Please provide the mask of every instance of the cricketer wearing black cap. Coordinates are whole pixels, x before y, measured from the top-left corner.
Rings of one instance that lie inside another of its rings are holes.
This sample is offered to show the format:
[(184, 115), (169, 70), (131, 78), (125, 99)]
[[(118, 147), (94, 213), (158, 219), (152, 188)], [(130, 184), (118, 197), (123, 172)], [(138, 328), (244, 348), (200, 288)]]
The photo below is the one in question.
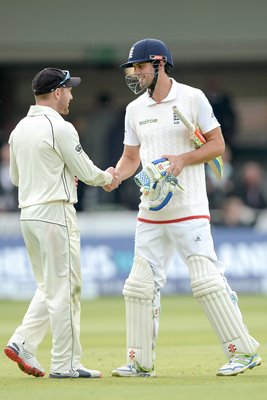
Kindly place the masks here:
[(20, 364), (22, 372), (37, 377), (44, 377), (45, 370), (36, 358), (37, 348), (46, 335), (50, 322), (52, 341), (50, 371), (49, 378), (101, 378), (101, 371), (86, 368), (81, 364), (82, 350), (80, 339), (80, 310), (82, 279), (81, 268), (80, 232), (74, 206), (77, 202), (77, 179), (92, 187), (111, 185), (115, 180), (119, 181), (112, 167), (104, 171), (97, 167), (82, 149), (77, 131), (71, 122), (65, 121), (64, 116), (69, 115), (69, 105), (73, 99), (72, 86), (78, 86), (82, 79), (76, 77), (71, 77), (69, 71), (53, 68), (46, 68), (38, 73), (31, 82), (36, 104), (30, 106), (27, 115), (22, 118), (13, 130), (9, 138), (10, 152), (10, 176), (14, 185), (18, 186), (18, 197), (21, 214), (22, 233), (36, 282), (36, 290), (31, 305), (22, 322), (13, 333), (4, 350), (7, 357), (12, 361)]
[(56, 68), (49, 67), (44, 69), (36, 74), (32, 82), (32, 88), (34, 95), (38, 96), (39, 95), (49, 93), (60, 87), (74, 87), (79, 85), (81, 81), (81, 77), (71, 77), (69, 70), (63, 70)]

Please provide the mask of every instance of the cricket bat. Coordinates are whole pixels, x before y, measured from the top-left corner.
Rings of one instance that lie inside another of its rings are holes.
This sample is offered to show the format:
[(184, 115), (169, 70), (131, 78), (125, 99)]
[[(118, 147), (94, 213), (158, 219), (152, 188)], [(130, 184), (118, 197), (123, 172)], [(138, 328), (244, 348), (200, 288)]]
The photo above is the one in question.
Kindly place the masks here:
[[(207, 142), (204, 136), (199, 129), (196, 128), (191, 121), (189, 121), (187, 117), (182, 113), (180, 109), (175, 106), (173, 106), (173, 111), (179, 118), (188, 130), (189, 130), (191, 139), (192, 139), (197, 147), (200, 147)], [(223, 161), (221, 156), (219, 156), (214, 159), (209, 161), (208, 160), (208, 164), (212, 170), (218, 180), (223, 178)]]

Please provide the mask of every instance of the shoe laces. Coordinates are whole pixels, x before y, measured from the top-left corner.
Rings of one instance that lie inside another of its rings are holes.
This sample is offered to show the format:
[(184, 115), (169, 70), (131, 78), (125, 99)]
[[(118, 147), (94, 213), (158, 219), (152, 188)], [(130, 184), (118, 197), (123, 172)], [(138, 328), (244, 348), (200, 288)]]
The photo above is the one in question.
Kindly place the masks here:
[(79, 372), (76, 370), (70, 370), (68, 373), (69, 376), (74, 377), (78, 377), (79, 376)]
[(249, 362), (251, 358), (251, 356), (246, 354), (235, 354), (237, 355), (233, 355), (229, 361), (229, 363), (233, 363), (237, 362), (244, 363)]
[(20, 349), (23, 355), (26, 359), (35, 359), (35, 356), (29, 351), (24, 348), (24, 346), (21, 346), (21, 349)]

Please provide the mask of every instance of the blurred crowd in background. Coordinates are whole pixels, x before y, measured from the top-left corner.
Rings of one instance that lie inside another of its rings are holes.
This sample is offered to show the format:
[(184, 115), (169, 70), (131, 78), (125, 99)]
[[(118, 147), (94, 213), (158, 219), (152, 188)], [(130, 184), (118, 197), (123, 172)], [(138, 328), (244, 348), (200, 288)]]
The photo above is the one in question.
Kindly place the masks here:
[[(238, 127), (239, 123), (233, 104), (233, 98), (220, 90), (216, 81), (211, 81), (205, 93), (211, 104), (215, 114), (221, 125), (226, 144), (226, 149), (223, 156), (224, 164), (224, 178), (220, 181), (216, 180), (208, 166), (206, 170), (207, 187), (212, 219), (212, 224), (220, 226), (237, 227), (256, 227), (260, 229), (266, 229), (267, 209), (267, 186), (266, 165), (256, 158), (250, 157), (249, 152), (247, 158), (236, 163), (232, 156), (235, 150), (235, 140), (239, 133)], [(123, 149), (125, 106), (118, 110), (113, 108), (112, 96), (107, 92), (98, 95), (88, 114), (71, 120), (79, 133), (82, 146), (93, 161), (102, 169), (115, 165)], [(78, 212), (83, 212), (113, 210), (137, 210), (139, 201), (140, 193), (132, 178), (125, 181), (115, 192), (107, 193), (100, 188), (89, 187), (80, 182), (78, 186), (78, 201), (76, 208)], [(7, 129), (4, 135), (0, 136), (0, 212), (18, 212), (17, 189), (11, 183), (9, 175), (9, 147), (7, 143), (9, 133)], [(266, 136), (266, 131), (261, 133)]]

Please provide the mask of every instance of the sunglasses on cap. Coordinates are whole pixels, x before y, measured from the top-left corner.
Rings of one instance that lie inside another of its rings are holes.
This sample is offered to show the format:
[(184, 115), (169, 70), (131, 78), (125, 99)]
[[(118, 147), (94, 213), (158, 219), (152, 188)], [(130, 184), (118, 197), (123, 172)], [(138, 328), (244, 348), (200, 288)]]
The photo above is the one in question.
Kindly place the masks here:
[(55, 88), (51, 89), (51, 92), (58, 88), (63, 87), (65, 87), (65, 83), (69, 80), (71, 79), (70, 72), (67, 70), (62, 70), (62, 71), (65, 75), (64, 79), (58, 84)]

